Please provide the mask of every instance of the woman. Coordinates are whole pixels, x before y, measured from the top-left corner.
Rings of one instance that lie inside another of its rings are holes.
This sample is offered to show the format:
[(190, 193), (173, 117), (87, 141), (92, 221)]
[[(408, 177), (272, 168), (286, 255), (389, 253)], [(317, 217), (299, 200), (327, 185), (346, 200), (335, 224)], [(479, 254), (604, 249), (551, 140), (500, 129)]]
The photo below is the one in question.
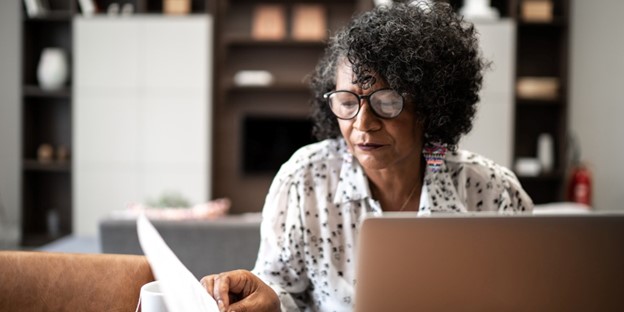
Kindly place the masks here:
[(379, 7), (358, 17), (345, 29), (332, 38), (325, 56), (318, 65), (311, 81), (314, 94), (315, 135), (322, 141), (302, 148), (280, 169), (269, 191), (263, 211), (262, 238), (258, 259), (253, 273), (240, 270), (205, 277), (202, 282), (223, 309), (235, 311), (270, 311), (303, 309), (326, 311), (353, 310), (355, 277), (354, 260), (359, 225), (367, 213), (380, 214), (385, 211), (418, 211), (421, 215), (436, 212), (496, 211), (503, 212), (529, 211), (533, 204), (512, 172), (480, 156), (456, 148), (459, 138), (470, 130), (482, 81), (483, 62), (479, 55), (475, 30), (454, 14), (448, 5), (440, 3), (428, 7), (397, 3), (390, 8)]

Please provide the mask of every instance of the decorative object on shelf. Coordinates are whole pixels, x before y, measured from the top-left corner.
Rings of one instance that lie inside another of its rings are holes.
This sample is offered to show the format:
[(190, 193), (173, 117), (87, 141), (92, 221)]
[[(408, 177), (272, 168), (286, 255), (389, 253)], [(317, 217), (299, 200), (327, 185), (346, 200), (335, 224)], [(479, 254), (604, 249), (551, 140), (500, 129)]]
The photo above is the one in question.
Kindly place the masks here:
[(273, 75), (269, 71), (263, 70), (242, 70), (237, 72), (234, 76), (234, 84), (237, 86), (267, 86), (272, 84), (274, 80)]
[(554, 144), (552, 135), (547, 133), (543, 133), (538, 136), (537, 152), (537, 156), (541, 164), (542, 172), (547, 173), (551, 172), (553, 168), (554, 162)]
[(521, 6), (521, 16), (524, 21), (533, 22), (552, 22), (553, 18), (553, 4), (551, 0), (523, 0)]
[(124, 3), (121, 9), (121, 15), (124, 16), (132, 15), (134, 12), (134, 5), (131, 3)]
[(191, 10), (191, 1), (189, 0), (163, 0), (163, 12), (164, 14), (175, 15), (182, 15), (189, 14)]
[(53, 159), (54, 154), (54, 150), (51, 144), (42, 144), (38, 147), (37, 152), (37, 160), (40, 162), (44, 163), (48, 163), (52, 161)]
[(37, 77), (41, 88), (48, 91), (57, 90), (63, 87), (67, 80), (69, 71), (67, 59), (65, 51), (61, 48), (49, 47), (42, 51), (37, 70)]
[(90, 16), (94, 15), (97, 11), (97, 8), (95, 3), (94, 0), (78, 0), (78, 3), (83, 16)]
[(555, 77), (521, 77), (517, 79), (516, 91), (519, 98), (528, 99), (554, 100), (558, 98), (559, 90), (559, 79)]
[(309, 41), (321, 41), (326, 39), (327, 35), (327, 20), (325, 6), (318, 4), (298, 4), (293, 6), (292, 11), (292, 38), (296, 40)]
[(119, 14), (120, 8), (119, 4), (115, 2), (112, 3), (111, 2), (107, 8), (107, 15), (111, 16), (115, 16)]
[(464, 4), (461, 8), (459, 12), (467, 19), (472, 20), (497, 20), (500, 15), (497, 9), (490, 6), (490, 0), (464, 0)]
[(69, 154), (69, 150), (66, 146), (62, 145), (58, 145), (56, 149), (56, 160), (60, 162), (64, 162), (68, 161), (70, 156)]
[(24, 3), (28, 17), (32, 17), (31, 18), (45, 15), (47, 13), (47, 9), (40, 0), (24, 0)]
[[(392, 0), (374, 0), (374, 2), (375, 6), (379, 6), (383, 5), (387, 6), (391, 6), (393, 2)], [(422, 1), (420, 0), (415, 0), (418, 1)]]
[(58, 237), (60, 233), (60, 224), (59, 215), (56, 209), (49, 209), (46, 216), (47, 230), (49, 235), (53, 237)]
[(262, 5), (256, 5), (253, 12), (251, 36), (255, 39), (260, 40), (283, 40), (286, 36), (286, 15), (284, 6), (277, 4), (264, 4)]
[(541, 164), (539, 159), (526, 157), (521, 157), (516, 160), (515, 169), (516, 173), (520, 176), (529, 177), (534, 177), (539, 175), (541, 171)]

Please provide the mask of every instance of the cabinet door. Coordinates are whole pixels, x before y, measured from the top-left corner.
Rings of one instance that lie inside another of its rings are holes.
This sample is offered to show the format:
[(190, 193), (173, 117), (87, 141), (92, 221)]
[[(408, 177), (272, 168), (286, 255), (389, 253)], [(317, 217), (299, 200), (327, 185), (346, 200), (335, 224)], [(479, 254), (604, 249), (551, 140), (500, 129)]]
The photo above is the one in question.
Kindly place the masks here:
[(144, 69), (141, 73), (146, 88), (189, 89), (206, 89), (208, 81), (207, 77), (210, 72), (208, 67), (212, 58), (209, 52), (210, 37), (209, 29), (211, 25), (211, 20), (207, 15), (181, 18), (146, 18), (142, 25), (143, 38), (141, 42), (144, 46)]
[[(166, 192), (177, 192), (194, 204), (201, 203), (209, 198), (209, 146), (210, 130), (209, 81), (209, 25), (207, 16), (176, 18), (142, 16), (119, 19), (80, 19), (76, 24), (75, 54), (78, 61), (75, 70), (76, 74), (74, 131), (75, 143), (75, 229), (79, 235), (94, 235), (97, 229), (97, 222), (112, 211), (123, 209), (131, 202), (144, 203), (148, 200), (158, 198)], [(104, 38), (105, 44), (92, 38)]]
[(513, 107), (514, 103), (513, 92), (515, 57), (515, 39), (516, 31), (515, 24), (510, 20), (505, 19), (495, 22), (476, 22), (475, 26), (480, 34), (480, 47), (485, 59), (492, 62), (492, 66), (484, 72), (483, 88), (480, 93), (481, 98), (471, 132), (460, 141), (461, 148), (475, 152), (487, 157), (504, 166), (510, 167), (512, 162), (513, 149)]
[(139, 84), (139, 73), (141, 69), (141, 53), (139, 35), (141, 29), (139, 21), (135, 19), (85, 18), (77, 17), (73, 25), (75, 41), (74, 48), (75, 61), (74, 74), (74, 85), (78, 88), (90, 87), (111, 88), (137, 88)]

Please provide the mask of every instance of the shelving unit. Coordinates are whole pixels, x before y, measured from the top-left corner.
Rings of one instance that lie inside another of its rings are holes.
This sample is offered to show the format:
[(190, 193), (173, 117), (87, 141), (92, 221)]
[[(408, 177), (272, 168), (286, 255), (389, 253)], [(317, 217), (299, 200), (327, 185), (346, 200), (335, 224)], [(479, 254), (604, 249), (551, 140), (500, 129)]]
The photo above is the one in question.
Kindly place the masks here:
[(24, 10), (22, 16), (23, 29), (22, 40), (22, 149), (22, 246), (33, 246), (42, 244), (71, 233), (72, 204), (71, 199), (71, 160), (54, 160), (47, 162), (37, 161), (37, 149), (43, 144), (49, 144), (55, 148), (62, 146), (71, 149), (71, 121), (72, 111), (71, 88), (71, 76), (65, 87), (54, 91), (45, 91), (38, 86), (37, 69), (42, 51), (47, 47), (60, 47), (65, 51), (71, 69), (71, 51), (72, 43), (71, 20), (75, 10), (74, 1), (66, 0), (49, 0), (49, 11), (43, 16), (29, 17)]
[[(41, 16), (29, 17), (24, 7), (22, 11), (22, 88), (22, 137), (21, 158), (22, 194), (21, 223), (22, 245), (27, 247), (38, 246), (67, 235), (73, 232), (72, 222), (75, 216), (73, 212), (72, 191), (73, 162), (71, 156), (73, 145), (72, 121), (73, 115), (72, 80), (71, 73), (65, 86), (59, 90), (49, 91), (40, 88), (37, 76), (37, 69), (43, 49), (47, 47), (60, 47), (66, 52), (70, 74), (74, 65), (72, 58), (73, 38), (72, 29), (74, 16), (82, 13), (78, 0), (46, 0), (47, 12)], [(97, 14), (105, 14), (107, 6), (114, 2), (121, 4), (132, 3), (136, 14), (162, 14), (162, 0), (134, 0), (122, 1), (96, 0)], [(38, 160), (37, 151), (42, 144), (50, 144), (55, 151), (60, 145), (69, 149), (69, 159), (45, 161)], [(191, 13), (214, 13), (214, 1), (204, 0), (191, 0)]]
[[(518, 25), (517, 32), (517, 56), (516, 75), (517, 79), (525, 77), (548, 77), (557, 78), (559, 85), (556, 97), (551, 99), (535, 100), (529, 100), (516, 95), (515, 144), (514, 154), (516, 159), (520, 157), (537, 157), (537, 138), (543, 133), (548, 133), (554, 140), (554, 165), (551, 172), (545, 172), (537, 177), (519, 177), (524, 188), (532, 197), (535, 203), (545, 203), (563, 200), (566, 180), (567, 160), (567, 149), (568, 69), (568, 41), (570, 5), (568, 0), (551, 0), (553, 5), (553, 16), (552, 21), (546, 22), (525, 21), (520, 14), (516, 16)], [(520, 12), (521, 1), (517, 1), (515, 11)]]
[[(215, 143), (214, 180), (218, 181), (213, 192), (218, 197), (229, 197), (233, 199), (232, 212), (259, 211), (271, 180), (278, 168), (261, 172), (245, 172), (245, 152), (244, 121), (248, 116), (277, 117), (307, 122), (309, 94), (303, 79), (313, 68), (318, 57), (322, 54), (325, 42), (299, 42), (288, 36), (280, 41), (259, 41), (251, 38), (252, 14), (255, 6), (264, 3), (285, 5), (287, 16), (287, 34), (291, 23), (290, 8), (297, 3), (305, 3), (311, 1), (274, 1), (220, 0), (216, 16), (217, 24), (217, 76), (215, 112), (216, 120)], [(515, 123), (513, 149), (513, 161), (523, 157), (536, 157), (537, 139), (540, 134), (547, 133), (553, 137), (555, 148), (555, 162), (553, 171), (534, 177), (519, 177), (525, 188), (537, 204), (563, 199), (566, 166), (567, 66), (567, 46), (569, 7), (569, 0), (553, 0), (553, 20), (548, 22), (530, 22), (522, 19), (522, 0), (492, 0), (491, 5), (497, 8), (502, 17), (514, 19), (517, 24), (516, 79), (527, 76), (554, 77), (559, 79), (560, 88), (558, 97), (554, 100), (526, 99), (515, 96)], [(327, 9), (328, 26), (332, 31), (345, 24), (355, 12), (373, 7), (372, 1), (324, 1), (310, 2), (324, 5)], [(243, 69), (271, 71), (276, 81), (268, 87), (245, 87), (235, 86), (232, 81), (235, 73)], [(458, 10), (463, 4), (463, 0), (448, 0)], [(299, 145), (303, 145), (306, 138), (302, 138)]]
[[(557, 78), (559, 85), (556, 97), (551, 99), (524, 98), (517, 94), (515, 96), (514, 145), (514, 164), (517, 159), (526, 157), (537, 158), (538, 137), (544, 133), (550, 134), (554, 142), (554, 167), (550, 172), (544, 172), (534, 177), (522, 176), (517, 173), (524, 188), (537, 204), (563, 200), (567, 165), (566, 153), (567, 131), (567, 118), (568, 52), (568, 40), (570, 8), (569, 0), (549, 0), (552, 5), (552, 19), (548, 21), (528, 21), (523, 18), (522, 11), (523, 0), (492, 0), (491, 5), (499, 10), (500, 16), (514, 19), (517, 25), (516, 46), (516, 84), (520, 78), (531, 77), (544, 77)], [(451, 5), (458, 9), (464, 4), (462, 0), (450, 0)]]
[[(261, 1), (239, 0), (219, 0), (216, 21), (216, 74), (217, 80), (215, 106), (215, 129), (214, 182), (213, 196), (231, 198), (233, 202), (231, 212), (236, 213), (260, 211), (271, 181), (281, 164), (299, 147), (313, 141), (310, 134), (311, 123), (308, 118), (310, 93), (305, 83), (305, 77), (312, 72), (317, 61), (322, 54), (326, 44), (325, 40), (303, 41), (294, 39), (290, 32), (293, 23), (292, 8), (299, 4), (318, 4), (325, 9), (327, 28), (333, 32), (346, 24), (354, 13), (372, 4), (367, 1), (355, 0), (327, 0), (315, 1), (295, 0)], [(256, 6), (264, 4), (280, 5), (285, 9), (286, 37), (280, 40), (257, 40), (252, 37), (253, 13)], [(242, 70), (267, 70), (273, 75), (274, 81), (270, 86), (236, 86), (233, 80), (235, 74)], [(253, 167), (254, 159), (263, 154), (272, 161), (270, 166)], [(260, 138), (248, 130), (265, 128), (266, 137)], [(281, 136), (281, 132), (288, 132), (288, 140)]]

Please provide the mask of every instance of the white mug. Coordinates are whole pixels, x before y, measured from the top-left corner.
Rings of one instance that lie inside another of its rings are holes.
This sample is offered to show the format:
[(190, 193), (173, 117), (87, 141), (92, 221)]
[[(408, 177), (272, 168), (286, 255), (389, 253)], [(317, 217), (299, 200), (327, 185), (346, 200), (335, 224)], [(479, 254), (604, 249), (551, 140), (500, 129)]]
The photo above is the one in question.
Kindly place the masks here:
[(165, 303), (163, 294), (158, 281), (153, 281), (146, 284), (141, 287), (140, 296), (140, 304), (142, 312), (166, 312), (168, 311)]

